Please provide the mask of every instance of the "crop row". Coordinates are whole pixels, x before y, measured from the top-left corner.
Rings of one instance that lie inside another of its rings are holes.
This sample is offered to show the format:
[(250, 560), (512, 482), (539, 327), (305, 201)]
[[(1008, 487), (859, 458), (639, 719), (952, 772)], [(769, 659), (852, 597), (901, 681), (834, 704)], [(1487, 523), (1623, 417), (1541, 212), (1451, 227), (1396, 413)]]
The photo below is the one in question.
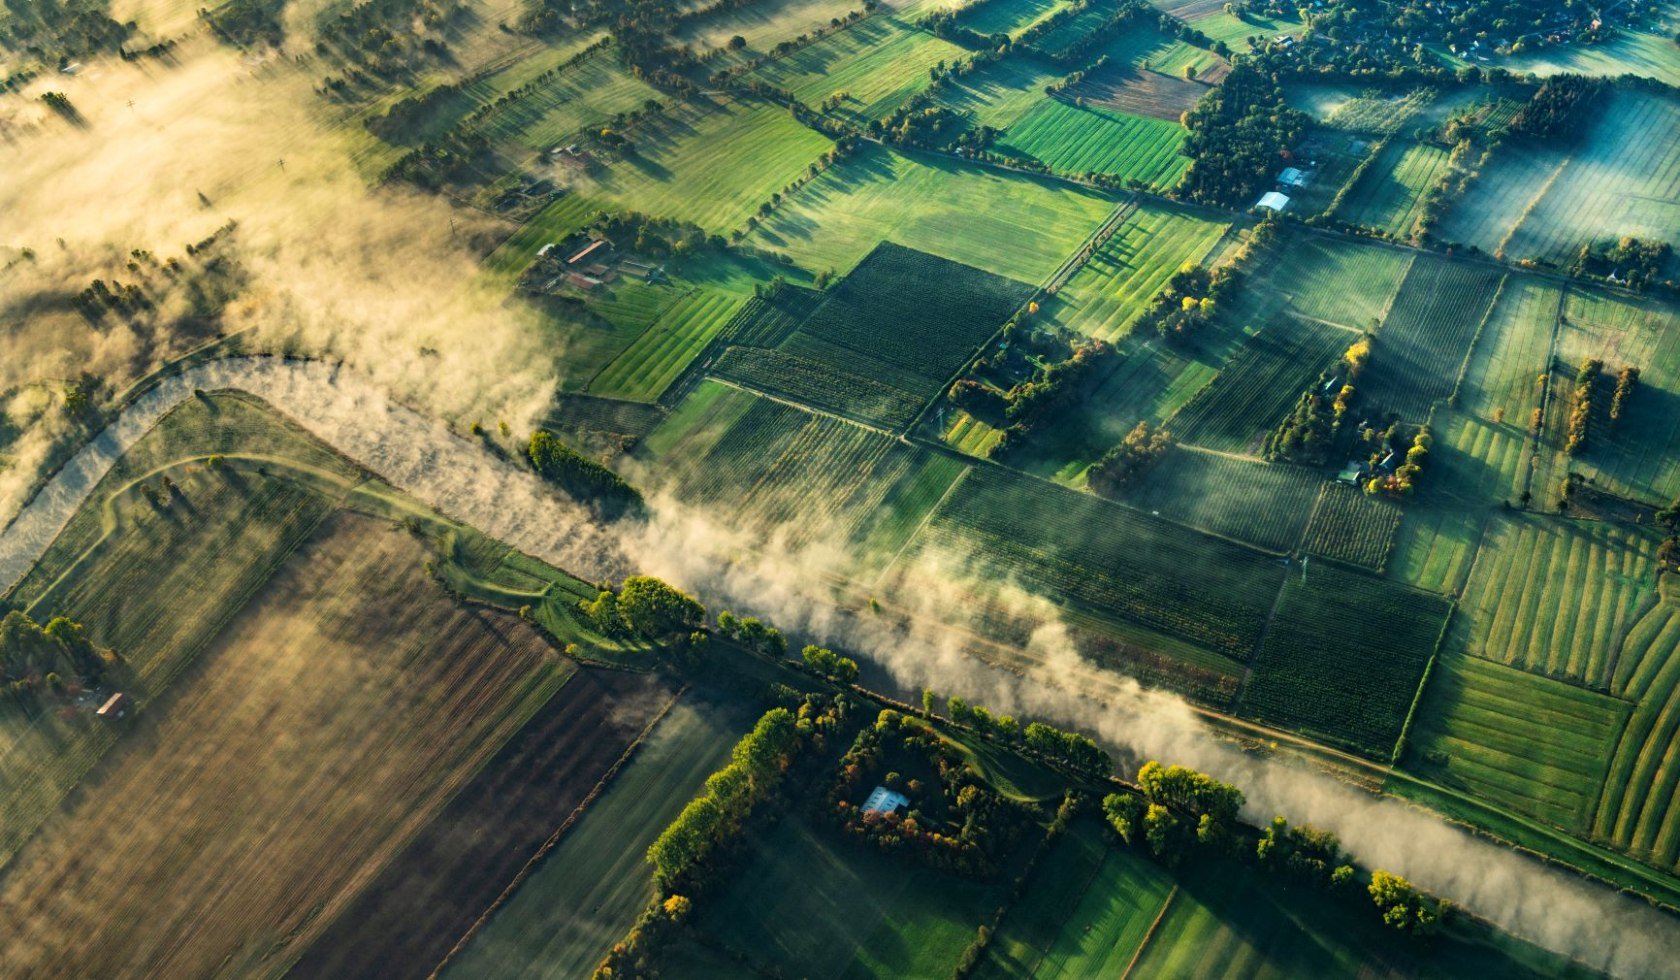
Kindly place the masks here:
[(1358, 490), (1327, 482), (1322, 486), (1303, 544), (1305, 551), (1383, 572), (1401, 517), (1399, 508), (1391, 502), (1366, 495)]

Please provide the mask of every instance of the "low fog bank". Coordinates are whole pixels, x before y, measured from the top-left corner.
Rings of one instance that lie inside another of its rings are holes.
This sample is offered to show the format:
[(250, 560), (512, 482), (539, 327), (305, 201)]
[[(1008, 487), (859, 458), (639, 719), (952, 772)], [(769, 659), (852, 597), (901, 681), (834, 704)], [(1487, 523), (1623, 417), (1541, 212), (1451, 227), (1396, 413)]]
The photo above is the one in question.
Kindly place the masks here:
[[(920, 568), (908, 634), (898, 617), (845, 614), (832, 600), (833, 572), (846, 566), (842, 551), (820, 547), (789, 551), (719, 526), (666, 495), (653, 496), (653, 518), (643, 526), (602, 527), (584, 509), (561, 499), (528, 472), (387, 396), (364, 376), (327, 363), (241, 357), (196, 367), (147, 394), (65, 468), (0, 537), (0, 585), (7, 588), (25, 573), (116, 458), (194, 389), (239, 388), (272, 402), (313, 433), (435, 509), (587, 578), (615, 578), (633, 570), (661, 575), (692, 589), (714, 608), (729, 606), (770, 619), (794, 635), (854, 650), (884, 668), (907, 690), (925, 686), (1000, 710), (1092, 731), (1114, 747), (1136, 756), (1192, 765), (1239, 785), (1249, 797), (1247, 816), (1258, 823), (1278, 814), (1335, 831), (1360, 863), (1397, 872), (1522, 937), (1620, 976), (1658, 976), (1680, 958), (1680, 930), (1673, 919), (1642, 904), (1449, 826), (1428, 811), (1368, 794), (1285, 759), (1245, 753), (1214, 735), (1184, 701), (1088, 665), (1057, 626), (1040, 628), (1023, 654), (1031, 665), (1020, 675), (986, 665), (963, 652), (955, 633), (932, 624), (960, 601), (950, 569)], [(1021, 595), (1020, 607), (1054, 619), (1049, 605)]]

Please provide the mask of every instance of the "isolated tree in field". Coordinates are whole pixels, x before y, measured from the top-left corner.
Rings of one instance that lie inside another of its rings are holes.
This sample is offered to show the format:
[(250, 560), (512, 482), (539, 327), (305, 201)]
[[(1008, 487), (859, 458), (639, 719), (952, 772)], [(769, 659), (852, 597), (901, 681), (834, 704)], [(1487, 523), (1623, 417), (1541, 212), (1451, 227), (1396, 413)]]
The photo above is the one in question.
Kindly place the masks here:
[(651, 639), (659, 639), (695, 630), (703, 624), (706, 612), (703, 606), (693, 598), (658, 579), (648, 576), (635, 576), (625, 580), (619, 592), (617, 603), (619, 613), (627, 627), (636, 634)]

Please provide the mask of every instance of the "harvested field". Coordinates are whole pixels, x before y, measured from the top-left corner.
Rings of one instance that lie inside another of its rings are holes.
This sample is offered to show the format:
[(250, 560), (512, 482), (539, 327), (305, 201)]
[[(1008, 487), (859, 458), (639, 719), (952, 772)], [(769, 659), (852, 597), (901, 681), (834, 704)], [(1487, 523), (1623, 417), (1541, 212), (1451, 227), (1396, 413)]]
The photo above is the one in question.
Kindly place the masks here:
[(304, 953), (288, 976), (333, 979), (350, 977), (425, 976), (434, 968), (593, 789), (672, 695), (655, 676), (581, 667), (421, 833), (385, 868)]
[(1097, 72), (1069, 90), (1068, 95), (1132, 115), (1156, 118), (1175, 123), (1207, 93), (1208, 86), (1151, 70), (1121, 67)]
[(11, 913), (0, 924), (6, 972), (23, 975), (103, 976), (278, 972), (319, 934), (369, 878), (385, 868), (571, 671), (533, 630), (512, 617), (458, 605), (423, 573), (424, 549), (407, 534), (373, 519), (340, 514), (280, 569), (261, 596), (238, 617), (110, 755), (68, 806), (14, 862), (0, 895)]

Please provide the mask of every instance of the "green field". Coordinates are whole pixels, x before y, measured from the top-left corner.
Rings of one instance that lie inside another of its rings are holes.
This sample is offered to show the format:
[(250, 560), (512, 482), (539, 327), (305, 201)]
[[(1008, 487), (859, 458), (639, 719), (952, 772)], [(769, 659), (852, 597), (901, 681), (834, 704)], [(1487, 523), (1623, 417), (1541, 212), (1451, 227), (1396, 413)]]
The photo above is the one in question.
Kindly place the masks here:
[(1155, 863), (1131, 851), (1111, 845), (1109, 832), (1093, 821), (1077, 821), (1042, 857), (1025, 894), (1011, 907), (994, 936), (976, 978), (1067, 978), (1114, 977), (1122, 975), (1174, 887), (1172, 876)]
[(931, 542), (949, 553), (971, 556), (977, 573), (1013, 577), (1029, 589), (1068, 599), (1096, 615), (1117, 617), (1197, 643), (1239, 661), (1248, 659), (1273, 600), (1282, 569), (1262, 553), (1214, 539), (1085, 494), (989, 468), (975, 470), (936, 511), (929, 525)]
[(1014, 35), (1055, 12), (1063, 6), (1062, 0), (981, 0), (962, 7), (957, 21), (961, 26), (987, 36), (998, 34)]
[(1634, 702), (1635, 706), (1616, 746), (1593, 825), (1594, 835), (1670, 872), (1680, 870), (1680, 813), (1673, 805), (1680, 782), (1680, 609), (1667, 597), (1632, 625), (1619, 652), (1611, 692)]
[(1047, 304), (1041, 315), (1060, 325), (1113, 343), (1126, 334), (1131, 322), (1183, 263), (1200, 263), (1230, 225), (1226, 222), (1194, 210), (1151, 202), (1140, 204), (1059, 290), (1054, 301)]
[(693, 17), (682, 20), (673, 36), (679, 41), (703, 49), (722, 49), (726, 58), (733, 56), (727, 46), (732, 37), (741, 36), (746, 43), (739, 56), (763, 56), (779, 43), (821, 28), (829, 28), (833, 19), (845, 17), (849, 12), (862, 10), (857, 0), (789, 0), (773, 5), (750, 5), (724, 8), (709, 16)]
[(1246, 338), (1216, 377), (1171, 419), (1170, 428), (1177, 439), (1219, 451), (1252, 454), (1257, 452), (1266, 435), (1283, 420), (1305, 389), (1358, 338), (1350, 332), (1309, 320), (1282, 316)]
[(1400, 508), (1391, 502), (1328, 481), (1323, 484), (1302, 543), (1304, 551), (1364, 567), (1379, 574), (1385, 570), (1401, 518)]
[(749, 243), (785, 252), (808, 269), (849, 270), (881, 241), (889, 240), (1025, 282), (1036, 283), (1050, 275), (1113, 210), (1117, 203), (1107, 195), (1050, 180), (1005, 174), (941, 157), (903, 154), (867, 146), (846, 161), (825, 171), (789, 198), (748, 238)]
[(790, 92), (802, 103), (814, 107), (833, 96), (843, 96), (838, 113), (861, 123), (884, 116), (904, 101), (931, 85), (930, 69), (940, 62), (949, 64), (961, 58), (964, 50), (889, 15), (876, 15), (760, 67), (751, 77)]
[(833, 141), (794, 121), (784, 109), (766, 102), (687, 100), (665, 112), (646, 117), (626, 133), (634, 148), (624, 157), (576, 179), (574, 195), (656, 216), (693, 222), (710, 232), (725, 234), (744, 225), (747, 218), (830, 148)]
[(589, 392), (603, 396), (645, 401), (656, 400), (711, 340), (717, 336), (743, 301), (742, 297), (696, 289), (672, 304), (629, 347), (602, 370), (589, 384)]
[(663, 101), (661, 92), (623, 69), (612, 49), (594, 52), (579, 63), (560, 70), (553, 79), (539, 84), (538, 91), (495, 109), (474, 125), (495, 141), (517, 143), (531, 150), (543, 150), (570, 140), (586, 128), (610, 122), (615, 115), (641, 109), (647, 100)]
[(948, 973), (978, 928), (1008, 896), (1004, 885), (952, 877), (849, 841), (830, 828), (790, 813), (763, 837), (751, 840), (739, 870), (705, 901), (695, 925), (713, 941), (761, 970), (795, 971), (814, 978), (853, 976), (942, 976)]
[(973, 125), (1005, 129), (1047, 98), (1045, 87), (1059, 79), (1062, 73), (1040, 59), (1025, 55), (1015, 55), (983, 66), (959, 78), (953, 77), (939, 93), (935, 102), (959, 112), (970, 113)]
[(1373, 329), (1381, 321), (1413, 262), (1414, 253), (1382, 246), (1311, 234), (1286, 237), (1255, 260), (1256, 275), (1244, 289), (1238, 304), (1253, 312), (1249, 322), (1262, 322), (1279, 307), (1313, 319), (1318, 319), (1355, 330)]
[(1234, 538), (1280, 554), (1293, 550), (1300, 540), (1318, 491), (1319, 476), (1305, 468), (1176, 448), (1142, 478), (1139, 485), (1128, 492), (1126, 500), (1138, 508), (1214, 534)]
[(1432, 144), (1395, 141), (1386, 146), (1377, 160), (1370, 165), (1334, 215), (1337, 219), (1377, 230), (1399, 239), (1410, 238), (1421, 211), (1423, 195), (1444, 173), (1450, 151)]
[(1056, 173), (1077, 175), (1100, 174), (1123, 182), (1134, 180), (1157, 192), (1171, 188), (1190, 164), (1178, 151), (1186, 132), (1175, 123), (1159, 119), (1134, 116), (1088, 105), (1083, 108), (1050, 98), (1026, 113), (1004, 132), (998, 145), (1002, 153), (1039, 160)]
[(1508, 424), (1520, 429), (1529, 425), (1528, 415), (1538, 403), (1534, 379), (1547, 368), (1553, 331), (1562, 308), (1563, 290), (1556, 284), (1515, 274), (1508, 278), (1469, 362), (1458, 402), (1464, 409), (1484, 419)]
[(1427, 420), (1432, 404), (1452, 394), (1471, 346), (1500, 289), (1503, 277), (1500, 271), (1431, 258), (1421, 258), (1413, 264), (1376, 336), (1369, 367), (1361, 379), (1360, 396), (1365, 406), (1375, 406), (1417, 424)]
[(1551, 677), (1578, 682), (1599, 689), (1607, 687), (1617, 639), (1654, 598), (1653, 561), (1654, 536), (1642, 530), (1597, 522), (1501, 516), (1489, 525), (1456, 621), (1454, 645), (1468, 653)]
[(1442, 784), (1471, 792), (1523, 814), (1574, 832), (1585, 831), (1596, 807), (1613, 746), (1630, 710), (1627, 702), (1474, 657), (1446, 655), (1437, 660), (1410, 735), (1406, 766)]
[(1311, 562), (1289, 573), (1239, 708), (1242, 714), (1295, 730), (1383, 759), (1393, 748), (1450, 607), (1446, 602), (1367, 575)]
[(690, 695), (673, 706), (600, 796), (473, 939), (442, 975), (453, 978), (572, 977), (589, 974), (614, 942), (625, 934), (654, 892), (644, 857), (647, 847), (700, 789), (705, 776), (722, 766), (738, 735), (752, 724), (741, 704), (725, 704)]

